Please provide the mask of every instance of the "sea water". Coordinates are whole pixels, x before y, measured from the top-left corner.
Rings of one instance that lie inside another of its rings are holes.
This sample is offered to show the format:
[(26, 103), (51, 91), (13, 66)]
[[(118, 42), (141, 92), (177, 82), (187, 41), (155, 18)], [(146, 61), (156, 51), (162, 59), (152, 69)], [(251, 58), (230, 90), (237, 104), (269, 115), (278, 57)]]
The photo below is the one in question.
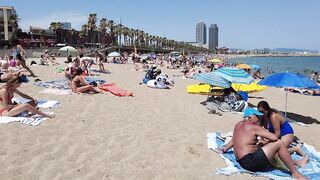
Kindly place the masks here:
[(243, 63), (251, 65), (254, 64), (259, 65), (263, 74), (277, 73), (284, 72), (298, 73), (300, 74), (309, 75), (313, 72), (315, 71), (319, 73), (320, 73), (320, 57), (247, 57), (245, 58), (235, 58), (230, 60), (230, 62), (234, 63), (234, 62), (239, 64)]

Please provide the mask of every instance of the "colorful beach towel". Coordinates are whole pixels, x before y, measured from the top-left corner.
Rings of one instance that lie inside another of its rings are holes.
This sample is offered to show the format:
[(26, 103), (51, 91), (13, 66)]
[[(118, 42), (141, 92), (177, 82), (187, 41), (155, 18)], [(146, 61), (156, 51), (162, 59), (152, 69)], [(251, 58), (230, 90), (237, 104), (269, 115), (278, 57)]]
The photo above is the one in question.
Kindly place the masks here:
[[(57, 101), (46, 100), (42, 99), (43, 100), (37, 100), (38, 102), (37, 107), (42, 108), (52, 108), (56, 107), (61, 103)], [(18, 104), (22, 104), (27, 103), (31, 101), (30, 99), (22, 98), (12, 98), (12, 102), (16, 102)]]
[(118, 87), (115, 83), (110, 83), (112, 84), (103, 84), (99, 86), (100, 89), (110, 92), (115, 95), (118, 96), (122, 97), (123, 96), (133, 96), (133, 93), (131, 92)]
[(0, 119), (0, 123), (4, 123), (17, 122), (31, 126), (37, 126), (41, 124), (42, 122), (46, 120), (46, 118), (42, 116), (38, 115), (35, 115), (31, 117), (15, 117), (1, 116)]
[[(277, 169), (267, 172), (251, 172), (246, 170), (242, 168), (238, 162), (237, 162), (232, 149), (225, 153), (219, 155), (226, 161), (227, 167), (225, 168), (218, 168), (216, 173), (229, 176), (233, 174), (248, 173), (252, 174), (254, 176), (261, 176), (266, 177), (271, 179), (284, 180), (291, 179), (291, 176), (289, 172), (283, 171)], [(298, 168), (299, 172), (300, 172), (305, 176), (312, 180), (319, 179), (320, 175), (320, 153), (316, 151), (313, 147), (304, 143), (302, 149), (305, 153), (305, 154), (309, 156), (309, 162), (306, 166), (302, 168)], [(207, 137), (208, 149), (214, 149), (220, 147), (224, 145), (224, 141), (219, 138), (221, 133), (208, 133)], [(297, 160), (302, 158), (295, 154), (292, 154), (292, 158)]]
[[(44, 82), (38, 82), (34, 83), (34, 85), (47, 88), (52, 88), (63, 89), (67, 90), (71, 88), (68, 85), (68, 81), (65, 79), (57, 79), (59, 80), (55, 80)], [(93, 77), (84, 77), (85, 79), (89, 84), (95, 82), (99, 85), (102, 84), (106, 83), (106, 81), (104, 80)]]

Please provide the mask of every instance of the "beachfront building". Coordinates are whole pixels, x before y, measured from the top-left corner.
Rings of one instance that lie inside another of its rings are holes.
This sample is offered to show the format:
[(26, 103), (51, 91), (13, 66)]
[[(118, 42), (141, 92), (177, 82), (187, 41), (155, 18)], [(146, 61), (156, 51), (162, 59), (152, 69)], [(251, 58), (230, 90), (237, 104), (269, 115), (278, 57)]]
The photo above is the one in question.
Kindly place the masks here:
[(0, 6), (0, 40), (8, 41), (13, 36), (14, 36), (16, 31), (18, 27), (17, 20), (17, 15), (15, 10), (14, 7), (10, 6)]
[(71, 30), (71, 22), (62, 22), (63, 26), (63, 29), (70, 30)]
[(218, 28), (217, 24), (211, 24), (209, 28), (209, 35), (208, 46), (209, 50), (215, 53), (217, 48), (218, 48)]
[(202, 21), (196, 24), (196, 42), (197, 42), (202, 45), (205, 45), (207, 42), (207, 31), (206, 24)]

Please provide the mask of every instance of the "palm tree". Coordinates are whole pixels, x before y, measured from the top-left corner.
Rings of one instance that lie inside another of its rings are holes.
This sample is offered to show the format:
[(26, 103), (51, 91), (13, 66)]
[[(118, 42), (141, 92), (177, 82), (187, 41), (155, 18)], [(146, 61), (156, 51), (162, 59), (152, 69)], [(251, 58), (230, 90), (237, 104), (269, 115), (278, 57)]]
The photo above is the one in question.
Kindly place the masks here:
[[(50, 27), (49, 25), (49, 29), (53, 31), (54, 32), (55, 32), (56, 37), (57, 35), (57, 30), (62, 29), (63, 28), (63, 24), (60, 22), (51, 22)], [(58, 42), (62, 42), (62, 37), (61, 35), (59, 40), (58, 38)]]
[(20, 19), (17, 14), (12, 14), (9, 18), (9, 24), (11, 25), (12, 29), (12, 34), (11, 39), (16, 39), (18, 35), (19, 27), (18, 23), (20, 20)]
[(85, 39), (85, 42), (87, 42), (88, 30), (89, 29), (87, 24), (83, 24), (85, 25), (82, 25), (81, 30), (79, 35), (81, 39)]
[(89, 34), (91, 43), (93, 43), (92, 40), (93, 33), (97, 30), (96, 21), (97, 23), (97, 14), (95, 13), (91, 14), (89, 14), (88, 20), (87, 24), (89, 29)]
[(109, 29), (109, 33), (111, 37), (112, 41), (112, 44), (116, 43), (114, 41), (114, 31), (115, 25), (114, 27), (114, 22), (115, 21), (111, 20), (107, 22), (107, 26)]
[[(98, 27), (99, 34), (98, 35), (102, 34), (103, 38), (105, 38), (107, 27), (107, 19), (106, 18), (102, 18), (100, 19), (99, 28)], [(99, 38), (98, 40), (100, 44), (100, 37), (101, 36), (98, 36)]]

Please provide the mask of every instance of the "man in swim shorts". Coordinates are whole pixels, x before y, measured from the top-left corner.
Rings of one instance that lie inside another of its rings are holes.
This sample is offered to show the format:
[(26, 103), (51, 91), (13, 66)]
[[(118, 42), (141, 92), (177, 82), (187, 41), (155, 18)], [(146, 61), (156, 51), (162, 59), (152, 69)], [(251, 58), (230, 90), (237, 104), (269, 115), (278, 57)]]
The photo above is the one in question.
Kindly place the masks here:
[[(293, 178), (298, 179), (306, 179), (296, 168), (290, 155), (286, 147), (281, 140), (279, 140), (274, 134), (269, 132), (263, 128), (259, 124), (260, 122), (258, 117), (264, 114), (252, 108), (247, 108), (244, 112), (244, 120), (237, 123), (234, 128), (232, 140), (224, 147), (215, 149), (216, 152), (220, 153), (224, 153), (228, 151), (233, 146), (235, 156), (240, 165), (245, 169), (252, 172), (261, 171), (267, 171), (273, 168), (270, 162), (278, 152), (280, 158), (289, 169)], [(262, 147), (258, 146), (258, 136), (265, 139), (270, 142)]]

